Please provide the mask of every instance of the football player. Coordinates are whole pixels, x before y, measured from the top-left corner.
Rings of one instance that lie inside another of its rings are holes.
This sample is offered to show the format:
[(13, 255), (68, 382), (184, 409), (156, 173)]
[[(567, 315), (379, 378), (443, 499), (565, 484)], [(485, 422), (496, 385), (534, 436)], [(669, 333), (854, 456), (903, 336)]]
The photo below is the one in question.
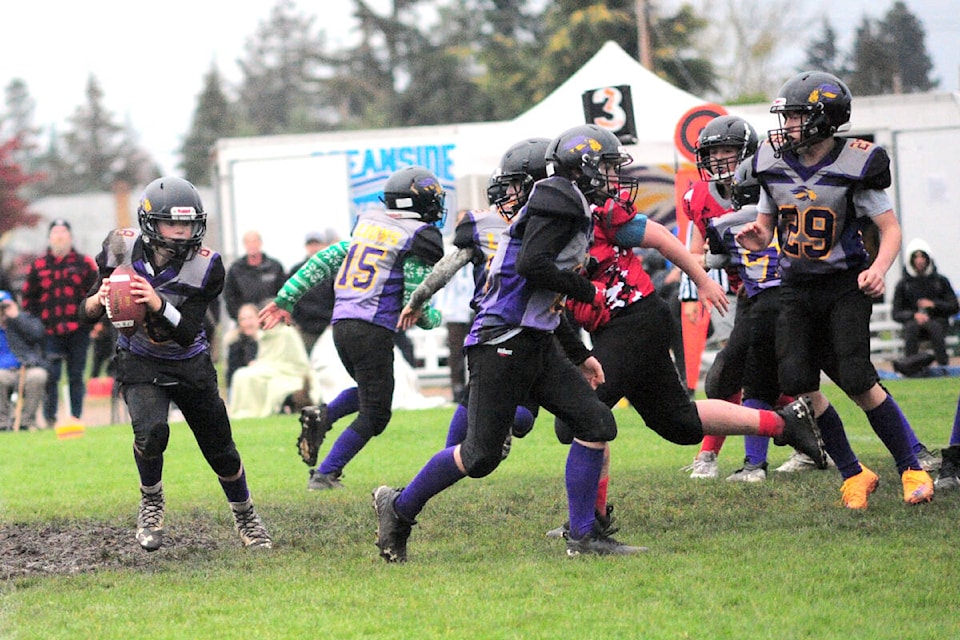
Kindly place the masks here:
[(188, 181), (174, 177), (161, 177), (148, 184), (140, 199), (138, 210), (139, 229), (116, 229), (109, 234), (96, 260), (102, 282), (90, 290), (81, 308), (80, 317), (91, 324), (103, 316), (110, 293), (110, 274), (121, 264), (132, 265), (137, 274), (130, 286), (135, 301), (147, 305), (145, 318), (132, 335), (118, 335), (116, 373), (134, 432), (133, 454), (139, 474), (141, 498), (137, 523), (136, 540), (148, 552), (161, 547), (164, 521), (163, 465), (170, 432), (168, 417), (171, 402), (176, 403), (227, 497), (241, 541), (246, 547), (271, 548), (273, 543), (254, 507), (247, 484), (244, 466), (233, 439), (230, 420), (219, 390), (203, 320), (209, 305), (221, 294), (226, 274), (219, 254), (202, 244), (207, 228), (207, 216), (196, 188)]
[[(822, 370), (858, 405), (894, 459), (901, 478), (904, 502), (915, 504), (933, 500), (934, 483), (920, 465), (909, 434), (909, 424), (893, 397), (882, 387), (870, 358), (869, 323), (874, 298), (884, 295), (884, 276), (900, 252), (901, 229), (885, 189), (891, 185), (890, 161), (884, 148), (865, 140), (835, 135), (849, 128), (852, 98), (847, 86), (833, 74), (805, 70), (784, 83), (770, 110), (780, 118), (780, 128), (770, 131), (751, 162), (762, 189), (757, 207), (758, 219), (743, 226), (735, 239), (748, 250), (761, 251), (770, 244), (776, 230), (780, 245), (781, 296), (776, 341), (780, 383), (785, 394), (810, 397), (826, 448), (844, 479), (841, 491), (845, 507), (864, 510), (879, 481), (878, 475), (861, 464), (849, 445), (839, 414), (819, 389)], [(871, 263), (861, 235), (865, 226), (872, 223), (880, 230), (879, 248)]]
[[(304, 292), (328, 278), (334, 277), (335, 302), (331, 323), (335, 346), (345, 368), (358, 385), (346, 393), (357, 398), (358, 415), (336, 440), (326, 457), (311, 475), (310, 486), (316, 489), (340, 488), (343, 468), (359, 453), (370, 439), (381, 434), (391, 418), (394, 387), (394, 332), (405, 301), (443, 255), (440, 227), (445, 217), (445, 192), (436, 176), (423, 166), (408, 166), (394, 172), (385, 183), (382, 198), (386, 211), (374, 210), (360, 216), (349, 240), (331, 246), (315, 254), (283, 285), (276, 298), (260, 312), (261, 326), (269, 330), (281, 321), (290, 323), (292, 310)], [(426, 330), (440, 325), (440, 312), (428, 306), (416, 324)], [(306, 462), (315, 462), (318, 442), (308, 443)], [(321, 437), (330, 426), (329, 412), (321, 412)], [(302, 432), (300, 444), (302, 456), (305, 436)]]

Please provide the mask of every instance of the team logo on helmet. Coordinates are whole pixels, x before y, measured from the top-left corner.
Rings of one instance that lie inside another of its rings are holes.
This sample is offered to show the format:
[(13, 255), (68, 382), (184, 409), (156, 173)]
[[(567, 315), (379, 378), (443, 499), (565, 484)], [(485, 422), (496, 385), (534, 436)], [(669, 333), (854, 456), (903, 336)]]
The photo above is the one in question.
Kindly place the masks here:
[(842, 95), (842, 91), (839, 86), (831, 84), (821, 84), (812, 91), (808, 96), (807, 103), (814, 104), (827, 100), (834, 100)]
[(588, 148), (595, 153), (602, 150), (602, 143), (594, 138), (592, 138), (585, 136), (577, 136), (569, 140), (563, 151), (577, 152), (581, 152)]

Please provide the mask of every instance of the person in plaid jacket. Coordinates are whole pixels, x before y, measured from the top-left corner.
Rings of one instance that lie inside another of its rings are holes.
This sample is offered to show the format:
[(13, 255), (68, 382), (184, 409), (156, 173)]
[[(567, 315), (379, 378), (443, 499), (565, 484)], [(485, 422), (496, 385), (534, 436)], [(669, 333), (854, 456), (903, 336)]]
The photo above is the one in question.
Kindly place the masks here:
[(98, 270), (93, 258), (77, 252), (73, 246), (72, 230), (69, 221), (59, 218), (51, 221), (48, 232), (48, 247), (46, 253), (31, 264), (22, 289), (22, 308), (42, 321), (46, 334), (45, 343), (46, 365), (48, 372), (43, 412), (48, 428), (56, 423), (58, 410), (58, 389), (64, 362), (66, 363), (69, 387), (71, 416), (78, 421), (81, 417), (85, 390), (84, 376), (90, 339), (89, 327), (80, 325), (78, 311), (85, 293), (98, 279)]

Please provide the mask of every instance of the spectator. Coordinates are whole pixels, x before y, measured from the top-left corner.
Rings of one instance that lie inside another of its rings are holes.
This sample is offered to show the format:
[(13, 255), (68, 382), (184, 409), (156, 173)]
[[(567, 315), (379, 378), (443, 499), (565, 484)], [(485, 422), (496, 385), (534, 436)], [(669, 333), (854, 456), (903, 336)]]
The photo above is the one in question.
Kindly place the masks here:
[(262, 252), (262, 237), (258, 231), (247, 231), (242, 239), (246, 254), (234, 262), (227, 271), (223, 295), (228, 316), (236, 322), (240, 306), (245, 303), (259, 304), (265, 300), (272, 300), (286, 279), (282, 263)]
[(93, 347), (92, 352), (93, 357), (90, 374), (91, 378), (100, 377), (102, 373), (111, 377), (113, 373), (113, 360), (116, 351), (117, 331), (109, 320), (104, 317), (94, 325), (90, 335)]
[(58, 411), (58, 388), (64, 362), (67, 367), (71, 415), (77, 422), (81, 418), (85, 391), (84, 375), (90, 341), (90, 327), (79, 322), (78, 313), (85, 292), (98, 282), (98, 269), (93, 259), (74, 250), (70, 222), (58, 217), (49, 226), (49, 245), (46, 253), (31, 264), (22, 288), (22, 309), (39, 318), (45, 327), (46, 337), (45, 349), (48, 374), (43, 412), (48, 427), (55, 424)]
[(949, 362), (945, 341), (950, 317), (960, 310), (955, 292), (948, 278), (938, 273), (928, 245), (924, 240), (918, 238), (911, 241), (907, 246), (906, 254), (909, 258), (903, 269), (902, 277), (896, 286), (892, 306), (892, 318), (904, 325), (905, 357), (915, 356), (919, 350), (919, 343), (922, 338), (929, 340), (936, 360), (941, 366), (947, 366)]
[[(269, 332), (259, 330), (259, 309), (256, 305), (249, 304), (242, 306), (238, 315), (240, 328), (247, 333), (252, 323), (255, 351), (255, 358), (235, 370), (230, 381), (229, 412), (234, 419), (265, 417), (283, 412), (284, 405), (293, 403), (292, 396), (302, 390), (306, 396), (310, 396), (312, 371), (309, 360), (298, 331), (291, 326), (283, 325)], [(301, 407), (312, 403), (308, 401), (295, 409), (299, 413)]]
[[(36, 414), (42, 399), (48, 374), (45, 368), (42, 350), (45, 332), (42, 322), (28, 313), (22, 312), (10, 293), (0, 289), (0, 431), (23, 428), (32, 430), (36, 428)], [(18, 394), (17, 401), (21, 408), (19, 425), (17, 421), (16, 411), (11, 409), (11, 395), (16, 390)]]
[(224, 344), (227, 354), (227, 359), (225, 377), (228, 390), (232, 388), (232, 382), (234, 374), (237, 370), (248, 365), (257, 358), (258, 350), (258, 340), (260, 331), (258, 315), (259, 310), (256, 304), (248, 303), (241, 306), (238, 312), (237, 327), (228, 332), (224, 339)]
[[(292, 318), (303, 340), (307, 355), (311, 353), (316, 342), (330, 323), (332, 317), (334, 301), (333, 279), (329, 279), (310, 289), (300, 298), (292, 312)], [(305, 240), (306, 257), (291, 268), (287, 277), (292, 277), (313, 255), (340, 240), (336, 231), (329, 228), (321, 232), (314, 231), (307, 234)]]

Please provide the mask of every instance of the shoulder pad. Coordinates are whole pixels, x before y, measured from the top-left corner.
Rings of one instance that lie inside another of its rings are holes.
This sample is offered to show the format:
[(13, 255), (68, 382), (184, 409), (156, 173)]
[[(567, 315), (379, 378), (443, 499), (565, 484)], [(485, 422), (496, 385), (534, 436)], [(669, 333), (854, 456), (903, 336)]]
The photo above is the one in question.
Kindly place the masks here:
[(569, 180), (558, 177), (552, 177), (540, 181), (536, 183), (526, 205), (528, 215), (546, 216), (570, 218), (582, 218), (587, 215), (586, 201), (583, 195)]

